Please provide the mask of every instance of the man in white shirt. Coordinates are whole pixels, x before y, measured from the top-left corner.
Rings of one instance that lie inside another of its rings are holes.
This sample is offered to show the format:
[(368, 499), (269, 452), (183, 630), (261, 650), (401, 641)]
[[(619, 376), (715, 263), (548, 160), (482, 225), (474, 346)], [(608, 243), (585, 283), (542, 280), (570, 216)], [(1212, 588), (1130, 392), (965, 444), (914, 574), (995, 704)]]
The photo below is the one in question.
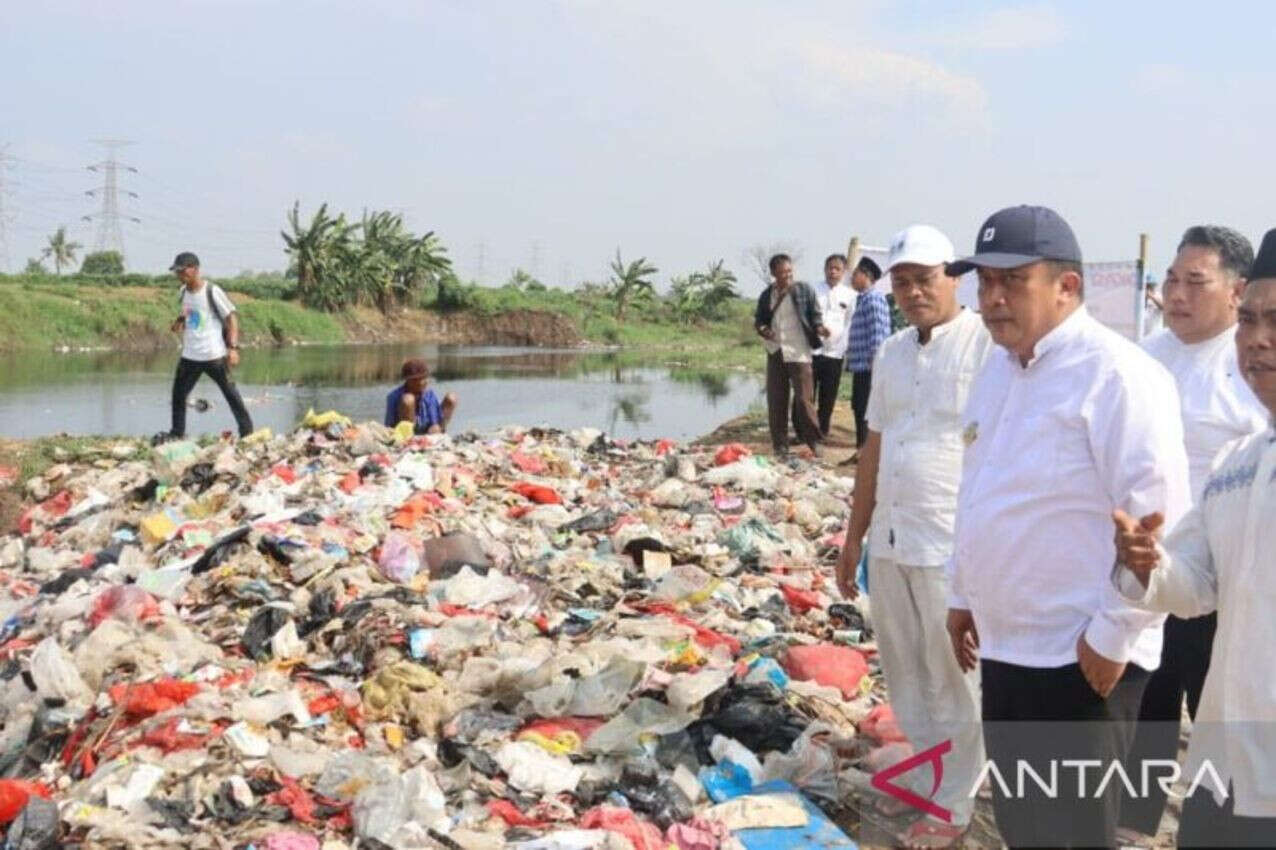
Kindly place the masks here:
[(984, 759), (977, 698), (977, 673), (964, 673), (954, 658), (945, 628), (949, 587), (942, 567), (950, 555), (962, 458), (962, 415), (970, 385), (993, 346), (980, 318), (957, 302), (958, 279), (947, 275), (944, 266), (955, 258), (951, 241), (933, 226), (915, 225), (895, 235), (887, 258), (894, 296), (912, 326), (888, 338), (877, 351), (872, 370), (875, 377), (867, 408), (868, 436), (860, 455), (849, 527), (836, 571), (843, 595), (856, 596), (855, 580), (865, 532), (869, 531), (869, 574), (879, 651), (891, 706), (902, 730), (918, 752), (951, 740), (953, 748), (932, 801), (951, 813), (949, 823), (928, 817), (913, 824), (905, 838), (905, 845), (948, 846), (967, 829), (974, 803), (969, 793)]
[(829, 334), (819, 349), (813, 352), (812, 368), (816, 394), (817, 417), (822, 439), (828, 437), (832, 413), (836, 402), (845, 361), (849, 323), (857, 298), (857, 292), (845, 282), (846, 258), (844, 254), (832, 254), (826, 260), (824, 266), (824, 280), (814, 287), (817, 301)]
[(202, 278), (198, 258), (193, 252), (178, 253), (171, 268), (183, 285), (180, 315), (172, 322), (171, 331), (182, 334), (183, 345), (172, 388), (171, 399), (171, 429), (167, 437), (177, 439), (185, 436), (187, 398), (201, 375), (207, 375), (217, 384), (233, 413), (240, 437), (246, 436), (254, 430), (251, 419), (229, 371), (239, 363), (239, 324), (235, 306), (220, 288)]
[[(1276, 523), (1276, 429), (1269, 428), (1231, 442), (1214, 462), (1202, 495), (1190, 514), (1170, 533), (1163, 547), (1155, 540), (1160, 527), (1172, 527), (1155, 515), (1114, 513), (1118, 566), (1113, 579), (1123, 595), (1150, 610), (1167, 612), (1189, 619), (1217, 610), (1218, 622), (1211, 661), (1192, 732), (1184, 778), (1208, 777), (1184, 803), (1178, 847), (1228, 847), (1271, 846), (1276, 839), (1276, 658), (1276, 624), (1270, 608), (1276, 595)], [(1240, 370), (1270, 417), (1276, 417), (1276, 228), (1267, 233), (1249, 275), (1235, 337)]]
[[(1203, 224), (1186, 230), (1165, 280), (1164, 295), (1168, 329), (1145, 340), (1143, 348), (1167, 368), (1175, 379), (1180, 397), (1193, 502), (1199, 501), (1214, 458), (1226, 443), (1267, 428), (1267, 412), (1250, 389), (1239, 369), (1235, 342), (1237, 311), (1254, 256), (1250, 240), (1231, 228)], [(1130, 758), (1132, 765), (1177, 758), (1184, 697), (1191, 718), (1195, 718), (1209, 662), (1216, 624), (1215, 613), (1187, 621), (1171, 615), (1166, 621), (1160, 665), (1150, 678), (1143, 697), (1138, 729)], [(1156, 835), (1167, 795), (1154, 783), (1146, 796), (1139, 794), (1122, 803), (1121, 826), (1140, 834)]]
[(1164, 324), (1163, 316), (1164, 304), (1157, 292), (1157, 282), (1149, 275), (1145, 283), (1145, 293), (1142, 338), (1148, 338), (1163, 328)]
[[(986, 221), (976, 237), (976, 255), (947, 267), (954, 276), (978, 269), (981, 316), (998, 346), (973, 384), (965, 416), (965, 450), (950, 571), (949, 634), (962, 669), (980, 665), (984, 739), (989, 759), (1010, 787), (993, 782), (994, 812), (1004, 840), (1011, 846), (1113, 846), (1120, 806), (1120, 782), (1106, 782), (1102, 793), (1077, 765), (1098, 762), (1104, 769), (1126, 757), (1148, 672), (1159, 662), (1162, 617), (1135, 608), (1113, 588), (1110, 578), (1115, 553), (1109, 518), (1116, 507), (1142, 515), (1156, 511), (1175, 523), (1191, 501), (1177, 394), (1170, 374), (1138, 347), (1093, 319), (1085, 309), (1081, 252), (1070, 226), (1052, 209), (1024, 206), (1001, 210)], [(1026, 764), (1040, 777), (1059, 776), (1053, 796), (1033, 782), (1016, 782)]]

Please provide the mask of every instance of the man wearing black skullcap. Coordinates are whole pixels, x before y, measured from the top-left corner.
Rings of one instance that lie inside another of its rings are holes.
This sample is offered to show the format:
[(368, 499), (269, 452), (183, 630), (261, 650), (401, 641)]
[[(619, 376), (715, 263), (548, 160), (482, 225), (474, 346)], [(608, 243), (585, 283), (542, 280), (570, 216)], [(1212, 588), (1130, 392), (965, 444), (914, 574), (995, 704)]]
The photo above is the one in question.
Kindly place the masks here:
[[(1276, 834), (1276, 787), (1272, 771), (1276, 761), (1276, 655), (1270, 650), (1276, 640), (1276, 620), (1271, 615), (1271, 600), (1276, 597), (1276, 572), (1273, 568), (1276, 532), (1276, 431), (1270, 426), (1233, 442), (1214, 460), (1203, 493), (1194, 508), (1160, 544), (1158, 517), (1115, 513), (1118, 570), (1112, 576), (1121, 595), (1142, 607), (1188, 619), (1218, 612), (1212, 657), (1192, 730), (1184, 779), (1191, 783), (1199, 776), (1208, 777), (1184, 802), (1177, 843), (1179, 847), (1270, 847)], [(1240, 372), (1271, 418), (1276, 416), (1276, 228), (1265, 235), (1241, 301), (1235, 339)]]
[(881, 344), (891, 333), (891, 312), (884, 295), (872, 288), (882, 273), (880, 266), (869, 257), (862, 257), (852, 274), (850, 283), (858, 296), (848, 332), (847, 371), (852, 372), (852, 409), (854, 415), (857, 447), (861, 449), (868, 436), (866, 414), (871, 388), (871, 373), (873, 361)]

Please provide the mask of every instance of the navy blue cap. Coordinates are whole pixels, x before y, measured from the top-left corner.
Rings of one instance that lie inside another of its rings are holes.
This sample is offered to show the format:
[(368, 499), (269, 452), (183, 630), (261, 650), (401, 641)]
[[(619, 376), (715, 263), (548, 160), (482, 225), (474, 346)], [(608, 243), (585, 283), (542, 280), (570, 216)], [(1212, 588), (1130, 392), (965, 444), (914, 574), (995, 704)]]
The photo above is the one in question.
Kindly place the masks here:
[(978, 267), (986, 267), (1002, 269), (1018, 267), (1042, 260), (1052, 260), (1081, 263), (1082, 259), (1080, 248), (1072, 229), (1062, 217), (1048, 207), (1021, 205), (1004, 209), (995, 213), (984, 222), (977, 237), (974, 254), (947, 265), (947, 273), (955, 277)]
[(170, 267), (170, 271), (176, 271), (188, 267), (197, 267), (200, 265), (198, 257), (192, 252), (180, 252), (176, 257), (173, 263)]
[(1276, 228), (1270, 230), (1264, 235), (1258, 252), (1252, 265), (1247, 279), (1251, 281), (1268, 278), (1276, 278)]

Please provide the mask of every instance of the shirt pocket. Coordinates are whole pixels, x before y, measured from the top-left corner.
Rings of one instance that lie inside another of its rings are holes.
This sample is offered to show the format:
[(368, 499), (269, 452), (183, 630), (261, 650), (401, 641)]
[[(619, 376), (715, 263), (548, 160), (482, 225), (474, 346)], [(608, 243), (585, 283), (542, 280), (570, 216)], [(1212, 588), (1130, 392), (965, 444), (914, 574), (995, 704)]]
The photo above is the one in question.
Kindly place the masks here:
[(975, 375), (973, 371), (937, 371), (932, 373), (924, 383), (925, 398), (933, 414), (955, 420), (960, 420), (966, 406)]

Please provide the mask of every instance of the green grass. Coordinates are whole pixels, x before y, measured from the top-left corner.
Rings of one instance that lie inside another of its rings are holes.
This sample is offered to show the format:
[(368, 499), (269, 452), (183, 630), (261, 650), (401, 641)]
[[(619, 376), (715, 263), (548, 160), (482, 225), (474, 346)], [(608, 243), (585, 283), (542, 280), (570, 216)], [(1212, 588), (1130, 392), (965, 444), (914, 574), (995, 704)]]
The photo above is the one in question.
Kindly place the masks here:
[[(99, 277), (76, 275), (0, 275), (0, 350), (46, 349), (59, 346), (132, 349), (160, 348), (172, 342), (167, 328), (177, 312), (177, 285), (171, 277), (138, 275)], [(676, 317), (671, 306), (661, 298), (647, 299), (630, 304), (623, 323), (616, 318), (616, 304), (598, 292), (481, 287), (470, 284), (455, 292), (456, 312), (490, 316), (521, 310), (552, 312), (570, 320), (587, 342), (658, 354), (669, 361), (704, 368), (761, 368), (760, 344), (751, 327), (751, 300), (739, 299), (726, 305), (724, 317), (714, 321), (685, 322)], [(291, 298), (291, 283), (277, 274), (219, 280), (218, 284), (235, 294), (242, 323), (242, 341), (247, 345), (264, 345), (282, 341), (334, 344), (359, 340), (349, 317), (305, 308)], [(435, 293), (427, 293), (425, 308), (431, 307)]]

